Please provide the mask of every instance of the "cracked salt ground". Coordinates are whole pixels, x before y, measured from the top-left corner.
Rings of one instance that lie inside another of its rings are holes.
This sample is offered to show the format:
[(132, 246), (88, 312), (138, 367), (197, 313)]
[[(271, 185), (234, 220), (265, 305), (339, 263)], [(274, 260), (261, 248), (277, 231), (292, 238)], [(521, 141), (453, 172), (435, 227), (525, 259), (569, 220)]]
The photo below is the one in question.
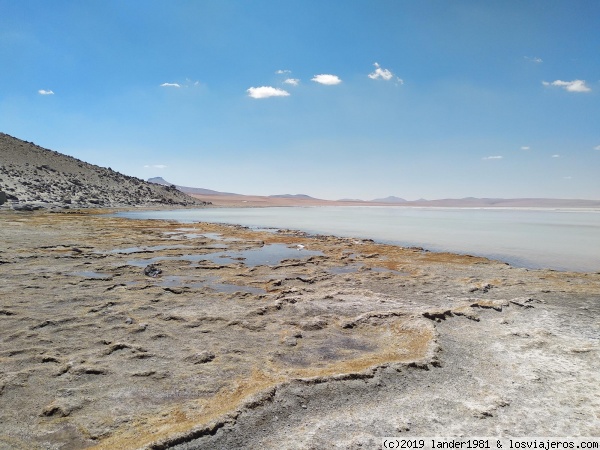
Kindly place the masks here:
[(103, 273), (92, 271), (77, 271), (75, 272), (67, 273), (67, 275), (75, 276), (93, 279), (111, 279), (112, 275), (111, 274)]
[[(227, 265), (181, 262), (180, 253), (207, 253), (205, 237), (191, 242), (193, 249), (160, 249), (147, 256), (168, 258), (157, 264), (162, 271), (156, 279), (144, 275), (143, 268), (126, 264), (132, 255), (94, 252), (117, 248), (152, 247), (171, 242), (165, 234), (182, 226), (177, 222), (135, 221), (84, 214), (52, 214), (3, 212), (0, 242), (5, 243), (0, 263), (0, 436), (0, 448), (85, 448), (110, 449), (169, 448), (182, 443), (190, 449), (250, 448), (257, 449), (363, 448), (372, 448), (377, 436), (417, 433), (503, 435), (597, 435), (600, 429), (599, 297), (600, 274), (516, 269), (498, 262), (446, 253), (435, 253), (331, 236), (308, 237), (293, 232), (263, 233), (239, 227), (202, 223), (189, 232), (216, 233), (237, 239), (224, 254), (234, 256), (259, 246), (284, 245), (292, 258), (277, 264), (249, 266), (239, 261)], [(80, 271), (111, 274), (112, 279), (86, 279), (66, 275)], [(363, 264), (363, 268), (337, 276), (328, 269)], [(407, 275), (374, 272), (376, 267), (411, 273)], [(243, 292), (239, 286), (265, 289), (266, 293)], [(218, 284), (236, 292), (216, 292)], [(307, 249), (324, 253), (307, 258)], [(192, 283), (203, 283), (199, 289), (185, 288)]]
[(365, 265), (361, 264), (349, 264), (351, 265), (341, 266), (336, 266), (328, 268), (327, 271), (332, 274), (346, 274), (358, 272)]
[(134, 247), (119, 249), (115, 249), (110, 251), (110, 253), (125, 254), (140, 253), (153, 252), (163, 250), (170, 250), (179, 249), (192, 248), (188, 245), (158, 245), (156, 246), (146, 246)]
[(391, 269), (389, 269), (381, 267), (373, 267), (372, 266), (371, 271), (378, 273), (389, 273), (401, 276), (409, 276), (410, 274), (411, 273), (399, 271)]
[(337, 275), (353, 273), (360, 271), (371, 271), (377, 273), (385, 273), (397, 275), (402, 276), (410, 276), (410, 273), (395, 270), (382, 267), (367, 267), (361, 263), (356, 264), (351, 264), (344, 266), (336, 266), (328, 268), (327, 270), (329, 273)]
[(233, 293), (238, 292), (256, 294), (267, 294), (265, 289), (249, 286), (244, 286), (233, 284), (223, 283), (221, 278), (217, 277), (206, 277), (202, 279), (186, 276), (165, 276), (155, 285), (165, 287), (173, 287), (204, 288), (206, 287), (217, 292), (228, 293)]

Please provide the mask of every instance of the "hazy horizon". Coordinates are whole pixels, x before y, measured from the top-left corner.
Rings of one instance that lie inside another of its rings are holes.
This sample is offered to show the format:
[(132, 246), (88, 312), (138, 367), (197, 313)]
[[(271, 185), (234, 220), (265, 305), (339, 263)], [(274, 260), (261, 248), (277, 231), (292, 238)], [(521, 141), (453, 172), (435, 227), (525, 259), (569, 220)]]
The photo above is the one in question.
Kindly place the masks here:
[[(470, 199), (477, 200), (553, 200), (554, 199), (548, 197), (544, 198), (537, 198), (517, 197), (511, 198), (489, 197), (475, 197), (471, 196), (467, 197), (453, 198), (448, 197), (442, 198), (423, 198), (409, 199), (393, 195), (389, 195), (385, 197), (373, 198), (351, 198), (327, 199), (321, 199), (317, 197), (309, 196), (309, 197), (317, 200), (340, 201), (350, 201), (372, 202), (372, 201), (390, 199), (403, 200), (407, 202), (431, 201), (460, 200), (468, 200)], [(224, 194), (245, 197), (259, 196), (251, 193), (239, 192), (232, 193), (230, 192), (225, 193), (198, 186), (189, 186), (177, 185), (178, 187), (183, 188), (195, 189), (213, 191), (217, 194)], [(279, 192), (263, 195), (266, 197), (303, 197), (308, 195), (300, 192), (293, 193), (289, 192)], [(147, 181), (160, 184), (162, 182), (170, 184), (174, 184), (160, 176), (158, 177), (149, 177)], [(564, 200), (588, 200), (586, 199), (572, 199), (561, 199)], [(204, 194), (192, 192), (199, 195), (214, 195), (212, 194)], [(592, 201), (600, 201), (600, 199), (588, 199)]]
[(600, 114), (598, 98), (600, 74), (598, 19), (600, 3), (583, 0), (485, 2), (426, 0), (421, 2), (352, 0), (348, 2), (306, 0), (245, 2), (240, 0), (170, 1), (63, 0), (15, 2), (0, 0), (0, 54), (6, 63), (0, 73), (0, 131), (74, 157), (144, 179), (160, 176), (178, 185), (251, 195), (301, 194), (332, 200), (347, 198), (367, 200), (395, 196), (409, 200), (456, 198), (515, 198), (600, 199)]

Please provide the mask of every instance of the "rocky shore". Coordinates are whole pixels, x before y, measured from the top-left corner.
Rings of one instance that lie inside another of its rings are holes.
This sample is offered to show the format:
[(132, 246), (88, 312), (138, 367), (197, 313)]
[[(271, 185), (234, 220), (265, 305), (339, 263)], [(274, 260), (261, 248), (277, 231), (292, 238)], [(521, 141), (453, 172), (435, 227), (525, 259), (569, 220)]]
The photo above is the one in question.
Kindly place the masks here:
[(378, 437), (400, 435), (600, 436), (600, 275), (516, 269), (498, 261), (377, 244), (367, 240), (309, 235), (289, 230), (256, 231), (237, 226), (145, 220), (136, 221), (100, 215), (94, 211), (20, 212), (4, 208), (0, 215), (0, 449), (159, 448), (202, 449), (231, 448), (378, 448)]

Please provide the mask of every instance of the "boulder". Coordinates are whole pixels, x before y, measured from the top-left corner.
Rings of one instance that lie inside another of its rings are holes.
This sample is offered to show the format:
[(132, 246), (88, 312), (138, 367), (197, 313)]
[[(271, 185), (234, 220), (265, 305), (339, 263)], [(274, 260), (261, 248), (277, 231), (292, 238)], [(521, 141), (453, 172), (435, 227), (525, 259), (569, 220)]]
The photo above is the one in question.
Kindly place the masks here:
[(158, 275), (162, 273), (161, 269), (152, 264), (149, 265), (145, 267), (143, 272), (146, 276), (155, 278), (159, 276)]
[(0, 205), (6, 203), (7, 199), (6, 193), (5, 193), (2, 191), (0, 191)]

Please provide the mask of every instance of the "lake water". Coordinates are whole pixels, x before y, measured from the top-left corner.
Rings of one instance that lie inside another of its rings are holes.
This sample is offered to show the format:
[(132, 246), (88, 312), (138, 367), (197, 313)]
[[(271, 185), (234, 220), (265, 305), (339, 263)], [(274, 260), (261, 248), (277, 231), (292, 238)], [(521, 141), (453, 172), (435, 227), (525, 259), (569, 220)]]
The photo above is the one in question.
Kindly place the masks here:
[(185, 223), (194, 222), (210, 222), (236, 224), (258, 228), (271, 227), (301, 230), (311, 233), (373, 239), (377, 241), (405, 246), (417, 246), (433, 251), (444, 251), (482, 256), (507, 262), (516, 267), (537, 268), (590, 272), (600, 272), (600, 210), (488, 209), (379, 207), (278, 207), (274, 208), (212, 208), (188, 210), (124, 212), (117, 215), (122, 217), (178, 220)]

